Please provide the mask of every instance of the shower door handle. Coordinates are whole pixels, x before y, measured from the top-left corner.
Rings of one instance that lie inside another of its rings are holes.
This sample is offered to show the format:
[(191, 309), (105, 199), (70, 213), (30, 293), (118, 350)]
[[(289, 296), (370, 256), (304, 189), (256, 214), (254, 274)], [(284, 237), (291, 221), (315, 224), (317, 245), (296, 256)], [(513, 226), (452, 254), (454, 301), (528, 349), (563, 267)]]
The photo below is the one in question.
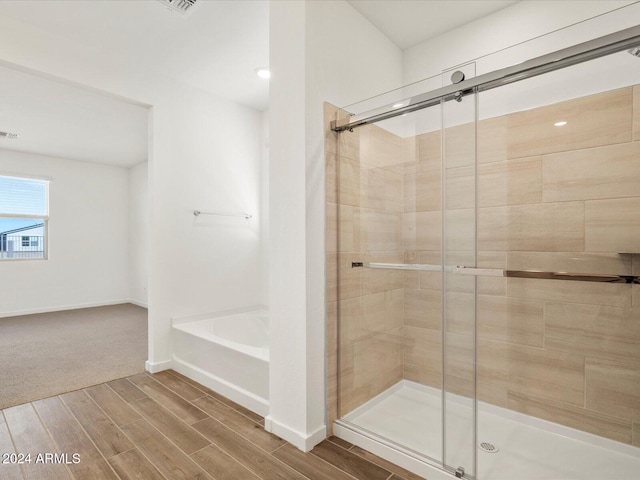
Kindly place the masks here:
[(460, 266), (456, 266), (453, 270), (453, 273), (464, 275), (477, 276), (493, 276), (502, 277), (506, 276), (505, 274), (505, 270), (501, 269), (484, 268), (480, 268)]
[(620, 284), (640, 284), (640, 275), (599, 274), (587, 273), (553, 272), (549, 272), (533, 270), (509, 270), (486, 268), (481, 268), (457, 266), (453, 269), (453, 273), (464, 275), (477, 276), (490, 276), (531, 279), (558, 280), (589, 282), (615, 283)]

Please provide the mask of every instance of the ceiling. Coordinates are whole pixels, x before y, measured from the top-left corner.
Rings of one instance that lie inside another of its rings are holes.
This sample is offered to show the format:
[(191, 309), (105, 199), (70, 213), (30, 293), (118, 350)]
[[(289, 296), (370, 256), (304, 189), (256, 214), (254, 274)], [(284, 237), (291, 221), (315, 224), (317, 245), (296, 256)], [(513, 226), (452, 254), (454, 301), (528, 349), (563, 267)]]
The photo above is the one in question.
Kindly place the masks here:
[(259, 110), (264, 110), (268, 104), (268, 83), (256, 76), (255, 69), (268, 64), (269, 37), (268, 32), (268, 2), (263, 0), (219, 1), (200, 0), (186, 16), (170, 10), (160, 2), (145, 0), (114, 1), (110, 0), (40, 0), (16, 1), (2, 0), (0, 4), (0, 15), (7, 16), (80, 44), (101, 56), (118, 59), (122, 67), (134, 75), (138, 72), (168, 77)]
[[(199, 1), (190, 13), (183, 15), (172, 11), (159, 2), (146, 0), (108, 1), (47, 0), (14, 1), (2, 0), (0, 4), (0, 16), (6, 16), (83, 45), (97, 55), (115, 59), (134, 77), (138, 72), (170, 78), (261, 111), (268, 107), (268, 82), (255, 76), (255, 68), (268, 65), (268, 1)], [(0, 67), (0, 130), (20, 134), (18, 140), (0, 139), (0, 148), (129, 167), (147, 160), (147, 110), (115, 98), (46, 78)]]
[[(131, 75), (148, 74), (167, 77), (261, 111), (268, 109), (268, 82), (255, 76), (256, 67), (268, 65), (269, 33), (269, 2), (265, 0), (199, 0), (186, 16), (172, 11), (159, 2), (147, 0), (114, 1), (110, 0), (36, 0), (24, 1), (2, 0), (0, 4), (0, 14), (79, 44), (101, 56), (116, 59)], [(26, 73), (0, 67), (0, 131), (20, 133), (20, 140), (0, 139), (0, 148), (44, 154), (123, 166), (132, 166), (147, 159), (146, 109), (98, 93)], [(346, 0), (402, 49), (406, 48), (510, 5), (515, 1), (365, 0)]]
[(379, 0), (347, 0), (350, 4), (399, 47), (403, 50), (429, 39), (493, 13), (519, 1), (516, 0)]
[(0, 148), (127, 167), (147, 161), (147, 109), (106, 95), (53, 80), (0, 66), (0, 131), (20, 134), (19, 139), (0, 139)]

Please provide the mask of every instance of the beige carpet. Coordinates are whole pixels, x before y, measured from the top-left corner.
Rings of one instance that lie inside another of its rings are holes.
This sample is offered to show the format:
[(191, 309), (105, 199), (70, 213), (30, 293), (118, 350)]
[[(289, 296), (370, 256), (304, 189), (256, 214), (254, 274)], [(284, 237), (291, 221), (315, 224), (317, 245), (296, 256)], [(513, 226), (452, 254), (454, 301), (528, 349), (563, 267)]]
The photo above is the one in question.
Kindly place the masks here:
[(79, 389), (144, 371), (144, 363), (147, 358), (147, 310), (131, 304), (118, 305), (12, 317), (0, 318), (0, 409)]

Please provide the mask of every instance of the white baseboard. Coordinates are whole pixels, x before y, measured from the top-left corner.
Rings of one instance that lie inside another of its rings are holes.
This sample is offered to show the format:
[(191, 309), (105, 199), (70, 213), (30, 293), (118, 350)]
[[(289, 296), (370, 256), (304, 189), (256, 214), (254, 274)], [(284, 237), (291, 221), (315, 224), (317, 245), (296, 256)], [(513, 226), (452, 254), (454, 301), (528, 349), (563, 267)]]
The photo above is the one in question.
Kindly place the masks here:
[(269, 401), (237, 386), (227, 381), (197, 367), (174, 356), (171, 368), (178, 372), (239, 404), (261, 416), (267, 416), (269, 412)]
[(93, 302), (82, 304), (65, 305), (33, 309), (29, 309), (7, 312), (0, 312), (0, 318), (26, 315), (37, 314), (80, 309), (115, 305), (129, 303), (135, 303), (129, 299), (123, 299), (121, 300), (117, 300), (104, 302)]
[(308, 452), (316, 445), (326, 438), (327, 434), (325, 424), (312, 433), (307, 435), (292, 429), (276, 421), (270, 415), (265, 418), (265, 430), (278, 436), (285, 440), (304, 452)]
[(146, 302), (142, 302), (135, 300), (131, 299), (127, 302), (143, 308), (148, 308), (148, 304)]
[(159, 362), (152, 363), (147, 360), (145, 363), (145, 369), (150, 373), (157, 373), (161, 371), (167, 370), (172, 368), (173, 364), (172, 360), (170, 360)]

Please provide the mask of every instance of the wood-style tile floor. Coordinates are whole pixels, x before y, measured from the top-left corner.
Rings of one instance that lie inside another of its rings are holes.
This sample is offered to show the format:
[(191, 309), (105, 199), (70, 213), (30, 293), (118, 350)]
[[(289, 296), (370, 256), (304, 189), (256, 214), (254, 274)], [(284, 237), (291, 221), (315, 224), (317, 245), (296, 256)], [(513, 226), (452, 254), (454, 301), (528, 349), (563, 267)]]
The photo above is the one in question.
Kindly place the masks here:
[(40, 479), (45, 480), (69, 479), (86, 480), (116, 479), (157, 480), (191, 479), (212, 480), (300, 480), (307, 479), (330, 480), (416, 480), (420, 478), (366, 451), (334, 437), (324, 441), (308, 453), (304, 453), (263, 429), (265, 419), (172, 370), (152, 375), (140, 374), (53, 397), (5, 409), (0, 416), (0, 480)]

